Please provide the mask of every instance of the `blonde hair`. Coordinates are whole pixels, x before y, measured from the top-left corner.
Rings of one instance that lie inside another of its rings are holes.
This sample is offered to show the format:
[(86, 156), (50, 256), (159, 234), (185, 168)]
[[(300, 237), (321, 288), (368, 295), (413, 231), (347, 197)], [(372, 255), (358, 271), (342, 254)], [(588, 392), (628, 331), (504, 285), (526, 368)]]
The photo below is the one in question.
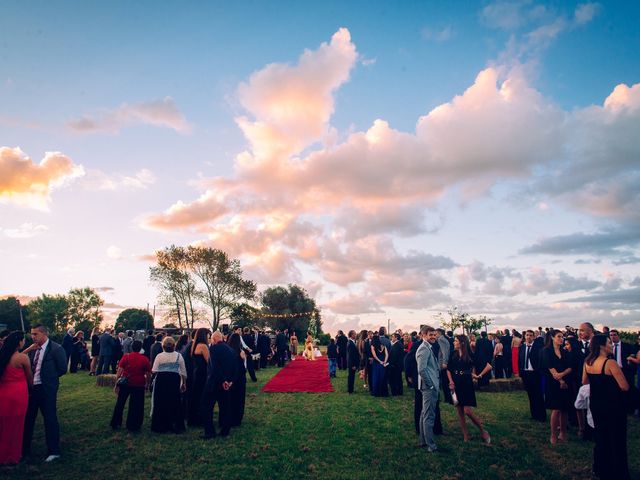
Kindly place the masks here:
[(162, 345), (163, 351), (167, 352), (171, 352), (175, 351), (175, 341), (172, 336), (167, 336), (162, 340)]

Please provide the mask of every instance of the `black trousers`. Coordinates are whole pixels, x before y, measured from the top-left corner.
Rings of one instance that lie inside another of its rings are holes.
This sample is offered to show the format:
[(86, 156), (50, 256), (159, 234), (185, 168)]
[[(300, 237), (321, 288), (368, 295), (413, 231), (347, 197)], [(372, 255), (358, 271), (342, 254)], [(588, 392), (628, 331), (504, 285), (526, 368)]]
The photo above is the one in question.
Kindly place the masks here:
[(414, 391), (414, 422), (416, 433), (420, 435), (420, 420), (422, 409), (423, 398), (421, 390), (417, 387), (417, 379), (413, 389)]
[(112, 356), (110, 355), (99, 355), (99, 357), (97, 369), (96, 374), (98, 375), (103, 374), (107, 374), (109, 373), (109, 369), (111, 362)]
[(347, 355), (346, 351), (344, 352), (340, 352), (338, 356), (338, 366), (340, 370), (344, 370), (347, 369)]
[[(453, 404), (451, 392), (449, 388), (449, 382), (446, 369), (440, 369), (440, 383), (442, 387), (445, 402), (450, 403), (448, 404)], [(439, 412), (439, 407), (438, 410)]]
[(47, 447), (47, 455), (60, 455), (60, 438), (59, 425), (57, 417), (57, 387), (48, 387), (41, 385), (35, 385), (30, 392), (27, 413), (26, 412), (22, 449), (23, 455), (29, 454), (31, 450), (31, 445), (36, 417), (39, 409), (41, 411), (44, 421), (45, 435)]
[(255, 371), (254, 361), (251, 354), (247, 354), (247, 358), (246, 362), (247, 366), (247, 371), (252, 381), (254, 382), (258, 381), (256, 376)]
[(354, 368), (349, 368), (348, 371), (348, 393), (353, 393), (354, 389), (355, 376), (357, 370), (354, 366)]
[(538, 421), (546, 421), (546, 412), (542, 390), (541, 376), (539, 372), (535, 371), (525, 371), (520, 372), (524, 387), (527, 393), (529, 400), (531, 418)]
[(137, 431), (141, 429), (144, 417), (144, 400), (145, 391), (144, 387), (138, 387), (122, 386), (120, 388), (110, 424), (112, 428), (117, 428), (121, 426), (122, 422), (124, 409), (127, 399), (129, 399), (129, 404), (126, 423), (127, 430), (132, 431)]
[(216, 402), (218, 404), (219, 412), (219, 427), (223, 435), (228, 434), (231, 427), (232, 421), (229, 402), (229, 392), (220, 387), (212, 391), (204, 391), (202, 398), (202, 409), (201, 416), (203, 420), (204, 432), (205, 436), (215, 436), (216, 432), (213, 422), (213, 413)]
[(500, 356), (496, 356), (494, 362), (494, 366), (495, 378), (498, 379), (504, 378), (505, 374), (505, 370), (504, 357), (503, 355), (498, 355)]
[(285, 354), (286, 350), (284, 349), (278, 349), (276, 355), (277, 353), (277, 361), (278, 367), (283, 367), (285, 362)]
[(267, 367), (268, 361), (268, 356), (270, 352), (268, 351), (261, 351), (260, 354), (260, 368), (264, 369), (265, 368)]
[(512, 374), (512, 359), (511, 355), (507, 355), (503, 354), (503, 366), (505, 378), (511, 378)]
[(389, 384), (392, 396), (399, 396), (403, 395), (402, 370), (398, 365), (390, 365), (388, 370), (389, 374)]

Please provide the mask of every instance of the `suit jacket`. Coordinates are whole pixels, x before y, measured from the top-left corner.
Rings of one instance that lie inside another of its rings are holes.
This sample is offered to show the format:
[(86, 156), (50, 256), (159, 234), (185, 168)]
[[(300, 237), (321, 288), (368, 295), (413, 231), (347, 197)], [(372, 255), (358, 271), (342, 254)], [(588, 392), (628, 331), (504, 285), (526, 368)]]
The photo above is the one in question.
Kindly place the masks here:
[(336, 343), (340, 356), (346, 355), (347, 353), (347, 347), (349, 339), (346, 335), (340, 335), (336, 337)]
[(390, 350), (389, 357), (389, 365), (402, 370), (403, 366), (403, 360), (404, 350), (402, 342), (398, 341), (392, 345)]
[(419, 379), (419, 384), (420, 390), (427, 390), (432, 389), (439, 390), (440, 380), (440, 369), (437, 361), (434, 355), (430, 344), (423, 341), (416, 351), (416, 360)]
[(503, 348), (503, 352), (504, 358), (509, 359), (511, 358), (512, 354), (512, 337), (510, 336), (505, 335), (500, 338)]
[(422, 342), (421, 338), (413, 342), (411, 347), (404, 360), (404, 369), (408, 377), (412, 378), (412, 383), (417, 389), (418, 380), (418, 376), (416, 356), (417, 349), (418, 349)]
[(224, 381), (232, 382), (236, 378), (237, 370), (236, 354), (230, 346), (223, 342), (219, 342), (209, 347), (210, 356), (207, 371), (207, 380), (205, 385), (205, 389), (210, 392), (221, 388)]
[(382, 345), (384, 345), (389, 351), (391, 347), (391, 342), (389, 338), (387, 336), (383, 335), (382, 334), (379, 338)]
[(442, 370), (444, 364), (448, 364), (450, 356), (451, 350), (449, 340), (445, 336), (441, 336), (436, 340), (439, 346), (438, 359), (439, 366)]
[(252, 350), (255, 354), (256, 348), (255, 342), (255, 338), (253, 335), (249, 334), (244, 334), (243, 333), (242, 338), (246, 346)]
[(143, 344), (144, 355), (146, 355), (150, 359), (151, 347), (155, 341), (155, 337), (151, 335), (149, 335), (144, 339)]
[(354, 341), (348, 340), (347, 345), (347, 365), (349, 369), (355, 367), (357, 370), (360, 366), (360, 355), (357, 347)]
[[(530, 362), (532, 367), (535, 371), (540, 371), (540, 353), (542, 349), (542, 343), (533, 341), (529, 355)], [(519, 371), (521, 372), (525, 371), (526, 344), (522, 342), (519, 348), (518, 355), (518, 363)]]
[(103, 333), (100, 337), (99, 343), (100, 345), (100, 355), (105, 356), (111, 356), (113, 353), (113, 340), (112, 336), (108, 333)]
[(493, 349), (492, 342), (487, 338), (480, 337), (476, 342), (476, 348), (475, 357), (478, 362), (484, 362), (482, 364), (491, 363), (493, 356)]
[[(66, 353), (62, 346), (50, 340), (44, 352), (40, 352), (43, 357), (40, 372), (41, 383), (46, 391), (55, 394), (59, 385), (59, 377), (63, 375), (67, 372), (67, 358)], [(36, 350), (32, 350), (28, 355), (32, 364), (34, 361)]]
[(131, 337), (125, 337), (122, 343), (122, 348), (123, 354), (133, 353), (132, 352), (132, 348), (133, 338)]
[(285, 334), (281, 332), (276, 337), (276, 348), (279, 350), (286, 350), (288, 346), (288, 342)]
[(270, 352), (270, 340), (268, 336), (263, 334), (259, 334), (257, 344), (258, 351), (263, 355), (268, 355)]
[(627, 361), (627, 357), (636, 353), (633, 345), (624, 342), (620, 342), (619, 347), (621, 350), (621, 357), (622, 369), (626, 377), (630, 374), (634, 374), (636, 369), (637, 368), (635, 364), (631, 364)]

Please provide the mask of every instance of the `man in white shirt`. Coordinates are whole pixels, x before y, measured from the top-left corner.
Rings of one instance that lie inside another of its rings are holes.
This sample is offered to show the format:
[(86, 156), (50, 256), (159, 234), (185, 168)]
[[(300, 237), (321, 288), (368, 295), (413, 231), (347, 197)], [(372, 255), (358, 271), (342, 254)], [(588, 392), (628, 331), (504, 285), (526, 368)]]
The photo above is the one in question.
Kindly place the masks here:
[(39, 409), (43, 415), (48, 455), (44, 462), (52, 462), (60, 457), (59, 425), (56, 412), (57, 394), (59, 383), (59, 377), (65, 374), (67, 370), (67, 361), (64, 349), (58, 344), (48, 339), (48, 328), (40, 324), (31, 328), (31, 336), (34, 343), (29, 349), (28, 355), (30, 359), (34, 376), (33, 388), (30, 393), (28, 407), (26, 415), (23, 439), (23, 456), (30, 454), (35, 421)]
[(519, 372), (529, 399), (531, 418), (541, 422), (546, 422), (546, 411), (542, 391), (541, 375), (539, 367), (541, 346), (539, 342), (534, 342), (534, 332), (531, 330), (527, 330), (524, 335), (524, 340), (519, 348), (518, 360)]

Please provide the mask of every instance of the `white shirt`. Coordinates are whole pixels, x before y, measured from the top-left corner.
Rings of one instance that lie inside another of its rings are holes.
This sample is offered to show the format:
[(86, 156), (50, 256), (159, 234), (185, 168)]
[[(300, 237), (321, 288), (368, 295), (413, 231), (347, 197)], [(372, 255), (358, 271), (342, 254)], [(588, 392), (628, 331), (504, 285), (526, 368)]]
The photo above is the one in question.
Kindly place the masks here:
[(590, 408), (590, 386), (591, 385), (587, 384), (580, 387), (574, 406), (577, 409), (582, 410), (587, 409), (587, 423), (593, 428), (595, 428), (593, 419), (592, 414)]
[[(39, 348), (41, 348), (37, 364), (34, 364), (34, 372), (33, 385), (41, 385), (41, 378), (40, 376), (42, 364), (45, 352), (49, 342), (48, 338), (47, 341)], [(34, 358), (37, 353), (37, 349), (34, 354)]]
[[(531, 355), (532, 345), (534, 344), (525, 344), (525, 355), (526, 361), (525, 370), (528, 371), (532, 371), (534, 370), (531, 363)], [(528, 351), (528, 356), (527, 353), (527, 349)]]

